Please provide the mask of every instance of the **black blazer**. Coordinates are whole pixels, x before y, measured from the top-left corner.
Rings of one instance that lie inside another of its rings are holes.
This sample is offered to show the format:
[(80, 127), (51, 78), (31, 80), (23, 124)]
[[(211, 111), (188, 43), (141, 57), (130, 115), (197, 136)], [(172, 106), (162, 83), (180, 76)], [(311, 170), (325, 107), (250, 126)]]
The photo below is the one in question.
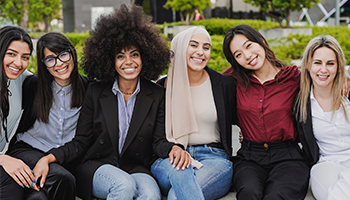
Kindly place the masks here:
[[(316, 141), (313, 131), (312, 121), (311, 108), (311, 104), (310, 97), (308, 98), (307, 107), (307, 120), (305, 123), (301, 122), (298, 122), (294, 112), (294, 114), (295, 124), (298, 131), (298, 135), (303, 147), (303, 152), (307, 160), (311, 166), (318, 162), (319, 158), (319, 148)], [(348, 98), (349, 98), (350, 101), (350, 95)]]
[(77, 195), (84, 199), (90, 199), (92, 194), (92, 181), (94, 173), (102, 164), (110, 164), (116, 166), (129, 173), (146, 173), (151, 175), (150, 168), (151, 164), (159, 157), (166, 158), (174, 144), (167, 141), (165, 135), (165, 123), (164, 90), (162, 87), (140, 77), (140, 91), (137, 96), (132, 117), (127, 135), (121, 154), (119, 156), (118, 147), (119, 134), (118, 113), (118, 104), (116, 96), (111, 91), (113, 83), (103, 83), (99, 82), (90, 84), (86, 94), (79, 118), (75, 137), (72, 141), (59, 148), (53, 149), (48, 152), (53, 154), (60, 164), (75, 162), (72, 171), (76, 178), (77, 186)]
[[(221, 141), (227, 154), (231, 157), (232, 155), (232, 124), (237, 124), (236, 99), (236, 83), (234, 78), (226, 75), (221, 74), (210, 68), (206, 66), (204, 69), (208, 72), (211, 82), (212, 89), (218, 120), (220, 133)], [(166, 77), (159, 81), (159, 84), (164, 85)]]

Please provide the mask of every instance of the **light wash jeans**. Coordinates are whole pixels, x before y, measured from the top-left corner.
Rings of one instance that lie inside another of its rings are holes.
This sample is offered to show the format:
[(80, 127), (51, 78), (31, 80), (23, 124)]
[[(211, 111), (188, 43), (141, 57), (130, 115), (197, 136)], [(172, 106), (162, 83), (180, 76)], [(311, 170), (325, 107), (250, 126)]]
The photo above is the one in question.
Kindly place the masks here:
[(192, 169), (192, 165), (186, 169), (177, 171), (170, 163), (168, 158), (164, 159), (159, 159), (154, 162), (151, 168), (152, 173), (158, 181), (160, 187), (163, 194), (168, 194), (168, 200), (178, 199), (179, 200), (194, 200), (207, 199), (205, 200), (217, 199), (225, 195), (229, 191), (233, 173), (232, 162), (228, 160), (228, 156), (224, 150), (219, 148), (206, 147), (195, 147), (189, 146), (186, 150), (194, 159), (202, 163), (204, 165), (199, 169), (196, 168)]
[(115, 199), (124, 200), (130, 200), (134, 199), (143, 200), (160, 200), (161, 196), (159, 188), (156, 182), (150, 175), (143, 173), (138, 173), (130, 174), (112, 165), (106, 164), (99, 167), (94, 174), (93, 181), (93, 194), (95, 197), (110, 200), (117, 200)]

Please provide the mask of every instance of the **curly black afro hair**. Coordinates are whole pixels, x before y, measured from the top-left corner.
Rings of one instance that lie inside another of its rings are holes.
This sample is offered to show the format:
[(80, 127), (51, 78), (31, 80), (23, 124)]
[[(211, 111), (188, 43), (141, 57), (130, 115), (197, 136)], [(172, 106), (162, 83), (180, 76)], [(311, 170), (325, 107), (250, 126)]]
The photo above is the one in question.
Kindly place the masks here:
[(83, 61), (83, 67), (85, 74), (87, 74), (89, 78), (95, 78), (100, 81), (107, 82), (111, 82), (115, 80), (118, 75), (117, 71), (115, 69), (115, 56), (123, 49), (127, 49), (132, 46), (138, 48), (141, 55), (142, 65), (142, 69), (140, 75), (149, 80), (156, 80), (161, 73), (165, 70), (169, 61), (170, 52), (165, 38), (159, 34), (160, 32), (151, 21), (151, 17), (144, 14), (141, 7), (134, 5), (128, 7), (124, 4), (118, 9), (116, 9), (114, 13), (99, 17), (94, 28), (90, 33), (90, 37), (85, 42)]

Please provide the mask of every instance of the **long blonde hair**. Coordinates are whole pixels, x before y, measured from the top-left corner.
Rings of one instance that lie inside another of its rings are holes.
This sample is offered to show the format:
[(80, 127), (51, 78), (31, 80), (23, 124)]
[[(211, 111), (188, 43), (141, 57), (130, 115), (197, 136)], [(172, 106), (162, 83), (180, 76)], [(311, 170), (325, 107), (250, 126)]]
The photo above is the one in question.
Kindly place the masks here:
[(322, 47), (326, 47), (334, 51), (337, 61), (337, 73), (333, 81), (332, 91), (333, 101), (332, 109), (333, 113), (341, 106), (344, 112), (346, 120), (348, 121), (346, 110), (343, 104), (342, 97), (341, 93), (343, 84), (345, 79), (345, 57), (342, 49), (337, 40), (333, 37), (329, 35), (323, 36), (318, 36), (312, 39), (308, 44), (304, 52), (302, 60), (301, 73), (300, 90), (298, 95), (296, 98), (296, 104), (294, 108), (295, 118), (296, 116), (297, 121), (306, 123), (307, 117), (307, 105), (310, 93), (312, 81), (310, 74), (310, 70), (312, 62), (312, 58), (316, 50)]

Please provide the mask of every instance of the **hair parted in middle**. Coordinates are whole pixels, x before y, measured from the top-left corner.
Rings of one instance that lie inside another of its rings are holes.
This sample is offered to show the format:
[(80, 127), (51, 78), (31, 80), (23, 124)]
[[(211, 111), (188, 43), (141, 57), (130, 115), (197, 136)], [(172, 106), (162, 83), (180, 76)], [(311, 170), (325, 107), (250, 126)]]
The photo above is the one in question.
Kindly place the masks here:
[(344, 112), (347, 122), (348, 119), (345, 108), (343, 104), (342, 99), (343, 98), (341, 94), (343, 83), (345, 79), (345, 56), (343, 51), (340, 45), (337, 40), (333, 37), (329, 35), (322, 36), (318, 36), (310, 40), (304, 51), (302, 60), (301, 73), (300, 90), (295, 102), (294, 111), (296, 118), (299, 122), (306, 122), (307, 118), (307, 105), (309, 98), (312, 83), (312, 79), (310, 75), (310, 71), (314, 54), (316, 50), (322, 47), (326, 47), (334, 51), (336, 58), (338, 66), (337, 67), (337, 73), (333, 81), (332, 92), (333, 103), (332, 107), (333, 113), (341, 106)]
[(124, 49), (126, 50), (132, 46), (136, 47), (139, 51), (141, 55), (142, 65), (140, 76), (150, 80), (156, 80), (158, 77), (166, 68), (170, 58), (170, 51), (167, 45), (166, 39), (160, 35), (160, 31), (151, 21), (151, 17), (144, 14), (142, 8), (142, 7), (134, 5), (128, 6), (122, 4), (119, 9), (116, 9), (114, 13), (108, 15), (104, 15), (98, 18), (96, 22), (95, 27), (90, 33), (90, 37), (85, 42), (83, 61), (83, 67), (85, 74), (87, 74), (89, 78), (95, 78), (100, 81), (107, 82), (112, 82), (117, 78), (118, 74), (115, 68), (115, 55)]
[(54, 79), (53, 75), (49, 72), (46, 66), (42, 61), (45, 57), (44, 50), (47, 49), (56, 54), (69, 49), (71, 55), (73, 60), (74, 66), (70, 76), (70, 80), (72, 91), (71, 104), (71, 108), (79, 108), (82, 104), (85, 93), (85, 89), (84, 85), (83, 78), (78, 71), (78, 60), (76, 50), (71, 42), (64, 34), (57, 32), (50, 32), (40, 37), (37, 43), (37, 51), (38, 81), (38, 90), (35, 96), (35, 100), (33, 104), (33, 116), (35, 116), (37, 120), (47, 123), (49, 122), (49, 118), (50, 110), (53, 104), (53, 98), (52, 83)]

